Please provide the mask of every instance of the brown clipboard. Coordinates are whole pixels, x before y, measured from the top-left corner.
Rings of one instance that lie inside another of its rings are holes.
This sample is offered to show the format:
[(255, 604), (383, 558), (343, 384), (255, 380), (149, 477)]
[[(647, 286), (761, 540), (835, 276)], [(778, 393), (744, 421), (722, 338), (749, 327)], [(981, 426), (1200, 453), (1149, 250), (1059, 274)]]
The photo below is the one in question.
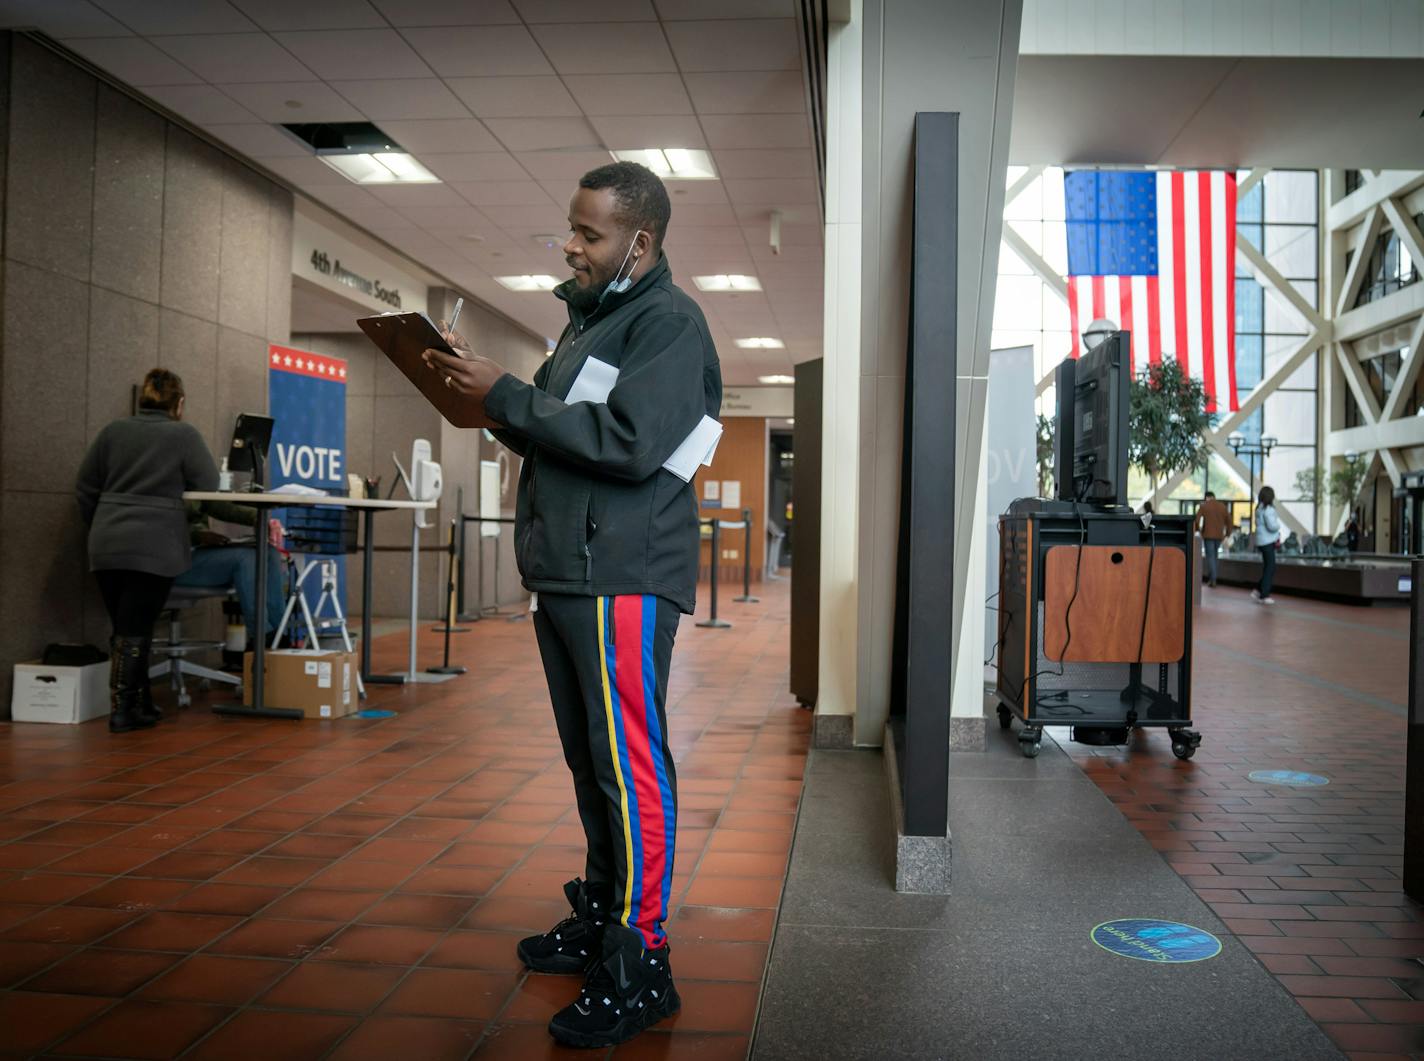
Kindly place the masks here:
[(485, 428), (495, 426), (484, 414), (482, 405), (449, 389), (440, 374), (424, 363), (422, 355), (427, 348), (456, 353), (426, 315), (417, 311), (358, 318), (357, 323), (362, 330), (449, 423), (460, 428)]

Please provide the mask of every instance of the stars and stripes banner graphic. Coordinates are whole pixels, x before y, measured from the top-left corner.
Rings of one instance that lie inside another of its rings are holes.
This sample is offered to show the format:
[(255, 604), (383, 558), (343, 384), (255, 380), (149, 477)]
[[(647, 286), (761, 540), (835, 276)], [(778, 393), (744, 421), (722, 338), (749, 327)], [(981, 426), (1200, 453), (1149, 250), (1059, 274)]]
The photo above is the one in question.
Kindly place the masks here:
[(1071, 357), (1083, 352), (1082, 332), (1096, 319), (1106, 319), (1132, 334), (1133, 371), (1173, 357), (1205, 385), (1208, 412), (1238, 410), (1235, 370), (1235, 286), (1236, 174), (1218, 171), (1166, 172), (1075, 171), (1065, 174)]

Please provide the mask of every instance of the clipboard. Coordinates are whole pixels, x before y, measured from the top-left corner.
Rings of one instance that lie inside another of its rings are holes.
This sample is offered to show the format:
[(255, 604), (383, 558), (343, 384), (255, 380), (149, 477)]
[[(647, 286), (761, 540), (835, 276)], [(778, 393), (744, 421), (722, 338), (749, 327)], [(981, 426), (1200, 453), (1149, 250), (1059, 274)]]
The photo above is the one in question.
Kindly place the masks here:
[(456, 393), (445, 386), (441, 375), (425, 364), (421, 356), (426, 348), (456, 354), (433, 322), (424, 312), (385, 313), (358, 319), (356, 323), (371, 340), (395, 365), (448, 422), (459, 428), (485, 428), (495, 426), (483, 413), (483, 409), (472, 409), (469, 399)]

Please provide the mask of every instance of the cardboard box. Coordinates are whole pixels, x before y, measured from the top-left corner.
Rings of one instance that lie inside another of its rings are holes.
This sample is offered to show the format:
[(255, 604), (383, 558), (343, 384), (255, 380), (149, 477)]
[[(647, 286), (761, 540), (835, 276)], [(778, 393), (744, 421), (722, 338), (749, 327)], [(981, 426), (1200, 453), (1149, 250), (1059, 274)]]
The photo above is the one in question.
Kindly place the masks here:
[[(270, 650), (265, 653), (264, 706), (300, 709), (308, 719), (331, 719), (344, 717), (356, 709), (357, 697), (356, 683), (357, 663), (355, 653), (327, 650)], [(253, 654), (249, 651), (244, 658), (244, 701), (251, 704), (251, 674)]]
[(108, 677), (110, 664), (106, 661), (83, 666), (46, 666), (37, 661), (15, 664), (13, 671), (13, 687), (11, 708), (13, 721), (74, 724), (105, 716), (109, 713)]

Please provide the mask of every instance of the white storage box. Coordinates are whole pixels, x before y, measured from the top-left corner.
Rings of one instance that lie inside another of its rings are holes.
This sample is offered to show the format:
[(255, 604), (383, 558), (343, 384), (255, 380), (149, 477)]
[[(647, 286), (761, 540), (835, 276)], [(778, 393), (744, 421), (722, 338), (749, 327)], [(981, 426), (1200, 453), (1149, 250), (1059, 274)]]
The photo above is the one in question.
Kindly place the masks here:
[(107, 715), (109, 711), (108, 681), (109, 663), (105, 661), (83, 666), (46, 666), (37, 661), (15, 664), (13, 673), (12, 718), (15, 722), (79, 723)]

